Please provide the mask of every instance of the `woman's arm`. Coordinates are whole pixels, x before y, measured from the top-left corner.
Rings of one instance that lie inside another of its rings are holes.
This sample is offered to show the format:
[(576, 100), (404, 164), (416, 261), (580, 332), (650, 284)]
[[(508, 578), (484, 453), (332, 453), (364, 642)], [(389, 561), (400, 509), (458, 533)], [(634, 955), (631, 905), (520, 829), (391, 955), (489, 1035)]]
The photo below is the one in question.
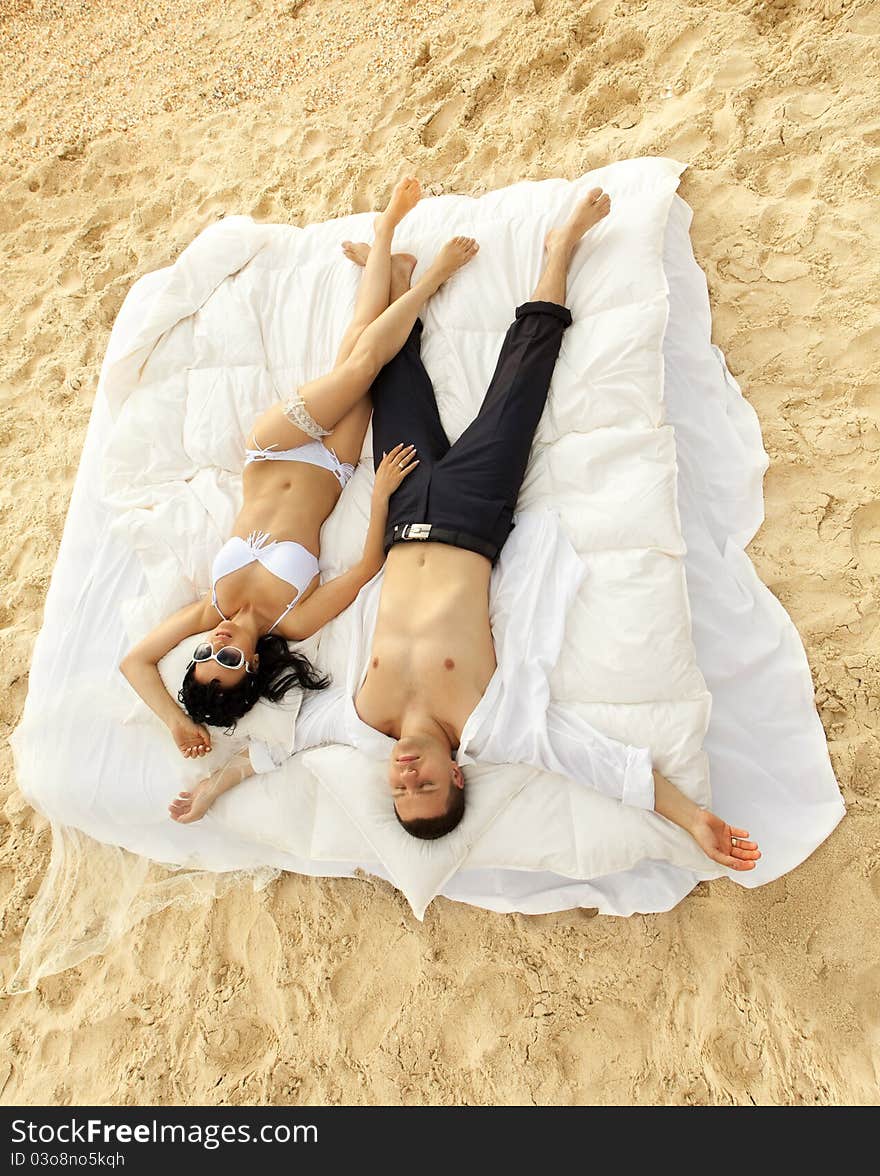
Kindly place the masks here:
[(372, 499), (370, 519), (361, 559), (346, 572), (316, 589), (301, 605), (295, 607), (277, 630), (288, 640), (306, 640), (353, 603), (362, 587), (374, 577), (385, 562), (384, 541), (390, 496), (403, 480), (418, 464), (413, 446), (399, 445), (384, 457), (376, 473)]
[(182, 824), (191, 823), (200, 819), (216, 800), (221, 795), (254, 774), (248, 755), (248, 750), (246, 746), (229, 759), (226, 764), (207, 777), (201, 780), (190, 790), (181, 791), (169, 806), (169, 812), (172, 818)]
[(160, 659), (187, 637), (202, 633), (210, 627), (212, 605), (205, 599), (185, 606), (153, 630), (130, 650), (119, 664), (120, 671), (146, 704), (167, 725), (184, 757), (203, 755), (210, 751), (210, 736), (206, 728), (194, 722), (183, 710), (165, 687), (157, 667)]
[(374, 566), (369, 560), (364, 558), (341, 575), (320, 586), (299, 606), (295, 608), (275, 630), (288, 640), (303, 641), (317, 632), (328, 622), (337, 616), (353, 603), (361, 589), (374, 576), (381, 566), (381, 562)]

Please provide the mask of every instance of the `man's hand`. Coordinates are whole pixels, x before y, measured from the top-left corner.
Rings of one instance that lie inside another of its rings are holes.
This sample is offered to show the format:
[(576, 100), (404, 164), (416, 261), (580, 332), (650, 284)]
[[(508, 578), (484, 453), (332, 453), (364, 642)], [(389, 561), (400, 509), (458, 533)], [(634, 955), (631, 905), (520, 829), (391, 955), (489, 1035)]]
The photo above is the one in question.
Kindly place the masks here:
[(714, 861), (730, 868), (741, 871), (754, 869), (761, 855), (756, 842), (748, 840), (749, 834), (747, 830), (733, 827), (726, 823), (719, 817), (707, 810), (699, 810), (690, 823), (689, 830), (694, 839), (707, 856)]
[(388, 453), (383, 455), (383, 459), (375, 472), (375, 480), (372, 499), (374, 507), (387, 507), (390, 496), (399, 486), (408, 474), (414, 470), (419, 463), (415, 456), (416, 451), (413, 445), (405, 446), (401, 443)]
[(708, 810), (699, 807), (658, 771), (653, 769), (655, 804), (655, 811), (689, 833), (707, 856), (717, 863), (733, 869), (742, 871), (754, 869), (761, 855), (756, 842), (750, 841), (748, 831), (730, 825)]
[(175, 717), (169, 724), (169, 729), (176, 744), (184, 757), (193, 758), (204, 756), (211, 751), (211, 740), (210, 735), (206, 727), (196, 723), (188, 716), (181, 711), (179, 717)]

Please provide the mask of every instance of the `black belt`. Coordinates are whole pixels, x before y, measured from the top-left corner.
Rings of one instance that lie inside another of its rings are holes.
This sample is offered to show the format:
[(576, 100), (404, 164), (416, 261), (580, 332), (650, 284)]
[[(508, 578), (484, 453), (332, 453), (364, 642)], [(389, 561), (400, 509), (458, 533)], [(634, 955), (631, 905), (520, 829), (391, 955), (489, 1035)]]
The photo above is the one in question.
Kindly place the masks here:
[(500, 549), (497, 545), (464, 532), (440, 528), (432, 524), (421, 523), (399, 523), (394, 525), (385, 537), (386, 549), (398, 541), (424, 541), (439, 542), (474, 551), (485, 556), (494, 563)]

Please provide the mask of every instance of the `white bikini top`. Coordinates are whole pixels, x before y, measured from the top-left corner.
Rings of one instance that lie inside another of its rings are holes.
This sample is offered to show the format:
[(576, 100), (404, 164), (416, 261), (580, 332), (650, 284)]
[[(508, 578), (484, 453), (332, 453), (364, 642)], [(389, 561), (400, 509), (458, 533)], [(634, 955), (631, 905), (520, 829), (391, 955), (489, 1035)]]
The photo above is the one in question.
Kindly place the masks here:
[(238, 536), (232, 536), (223, 546), (214, 558), (212, 570), (212, 603), (224, 620), (228, 620), (219, 608), (216, 595), (216, 585), (221, 578), (257, 560), (273, 574), (297, 589), (297, 594), (270, 628), (269, 633), (288, 613), (319, 571), (318, 559), (301, 544), (293, 541), (269, 541), (269, 532), (251, 531), (246, 540)]

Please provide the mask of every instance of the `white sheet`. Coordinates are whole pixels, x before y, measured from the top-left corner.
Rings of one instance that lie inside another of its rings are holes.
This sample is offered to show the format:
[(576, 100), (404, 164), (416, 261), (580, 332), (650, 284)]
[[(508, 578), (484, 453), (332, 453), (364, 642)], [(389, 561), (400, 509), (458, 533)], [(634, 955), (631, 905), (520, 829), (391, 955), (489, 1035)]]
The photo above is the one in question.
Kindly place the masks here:
[[(705, 279), (693, 259), (688, 234), (690, 210), (676, 195), (669, 215), (663, 262), (669, 288), (670, 314), (664, 342), (666, 419), (675, 429), (678, 476), (677, 493), (697, 662), (714, 703), (704, 745), (710, 763), (714, 810), (748, 827), (761, 840), (764, 857), (757, 870), (733, 877), (739, 885), (756, 886), (792, 869), (826, 837), (845, 813), (813, 702), (810, 673), (799, 636), (784, 609), (760, 581), (743, 549), (763, 519), (762, 478), (767, 462), (756, 417), (711, 341)], [(107, 689), (108, 671), (117, 665), (129, 642), (118, 602), (143, 595), (148, 585), (166, 593), (168, 610), (191, 598), (168, 593), (170, 579), (159, 574), (152, 584), (137, 557), (111, 526), (112, 518), (99, 496), (100, 457), (111, 431), (107, 402), (99, 395), (96, 401), (33, 662), (25, 714), (12, 739), (19, 784), (28, 799), (56, 823), (69, 823), (110, 844), (122, 845), (160, 860), (227, 870), (265, 865), (311, 874), (348, 876), (360, 866), (382, 874), (353, 829), (338, 861), (308, 861), (264, 844), (253, 827), (233, 833), (218, 822), (200, 822), (196, 856), (192, 827), (175, 826), (165, 811), (180, 757), (170, 741), (157, 740), (152, 727), (120, 727), (131, 699)], [(478, 854), (439, 891), (449, 897), (494, 909), (539, 912), (587, 905), (612, 914), (669, 909), (701, 878), (717, 876), (724, 871), (691, 869), (665, 861), (644, 860), (614, 874), (575, 880), (537, 869), (510, 869)], [(189, 485), (201, 509), (216, 513), (217, 535), (204, 535), (206, 553), (222, 540), (229, 505), (214, 481), (196, 475)], [(143, 308), (162, 272), (140, 282)], [(91, 719), (85, 740), (78, 719), (87, 709)], [(136, 317), (139, 303), (132, 301), (124, 312)], [(161, 451), (144, 457), (161, 462)], [(44, 739), (47, 722), (54, 738)]]
[[(581, 197), (599, 183), (611, 194), (614, 212), (589, 233), (571, 261), (565, 297), (574, 319), (565, 333), (519, 499), (519, 521), (492, 575), (490, 610), (499, 664), (495, 683), (509, 683), (499, 709), (540, 725), (548, 696), (555, 709), (636, 747), (694, 801), (710, 804), (707, 758), (701, 746), (712, 704), (693, 649), (677, 504), (674, 434), (663, 418), (663, 340), (669, 306), (661, 253), (669, 210), (683, 164), (661, 156), (615, 162), (571, 181), (523, 182), (477, 198), (450, 196), (423, 199), (402, 225), (395, 245), (414, 250), (424, 266), (449, 233), (468, 231), (480, 237), (481, 254), (426, 304), (422, 350), (445, 429), (454, 441), (478, 411), (515, 305), (528, 298), (539, 277), (546, 229), (564, 220)], [(120, 514), (113, 528), (131, 539), (147, 573), (151, 592), (144, 601), (121, 602), (132, 642), (164, 618), (181, 581), (191, 580), (192, 597), (208, 582), (214, 534), (226, 531), (241, 502), (240, 455), (251, 419), (276, 398), (278, 386), (324, 371), (347, 321), (358, 275), (337, 250), (340, 237), (371, 236), (372, 216), (362, 214), (297, 230), (234, 216), (204, 231), (166, 272), (166, 283), (134, 323), (121, 315), (111, 337), (101, 380), (116, 420), (104, 459), (106, 494)], [(587, 879), (655, 858), (700, 871), (708, 863), (690, 836), (651, 812), (610, 801), (582, 779), (585, 773), (522, 775), (511, 740), (509, 760), (470, 782), (464, 819), (453, 835), (427, 844), (410, 838), (394, 818), (383, 777), (367, 757), (370, 745), (387, 742), (356, 724), (358, 753), (341, 758), (323, 746), (301, 759), (320, 787), (304, 785), (300, 762), (287, 762), (268, 780), (229, 792), (203, 820), (237, 835), (261, 827), (260, 843), (308, 860), (339, 860), (352, 821), (365, 840), (360, 860), (372, 852), (419, 916), (455, 870), (488, 858), (495, 864)], [(369, 459), (362, 463), (322, 532), (321, 570), (336, 574), (360, 555), (372, 480)], [(316, 653), (321, 667), (351, 687), (366, 663), (372, 584), (352, 608), (320, 630)], [(556, 549), (580, 563), (573, 602)], [(539, 658), (519, 634), (544, 634)], [(192, 827), (193, 854), (199, 854), (200, 827)], [(493, 827), (504, 810), (503, 840)]]

